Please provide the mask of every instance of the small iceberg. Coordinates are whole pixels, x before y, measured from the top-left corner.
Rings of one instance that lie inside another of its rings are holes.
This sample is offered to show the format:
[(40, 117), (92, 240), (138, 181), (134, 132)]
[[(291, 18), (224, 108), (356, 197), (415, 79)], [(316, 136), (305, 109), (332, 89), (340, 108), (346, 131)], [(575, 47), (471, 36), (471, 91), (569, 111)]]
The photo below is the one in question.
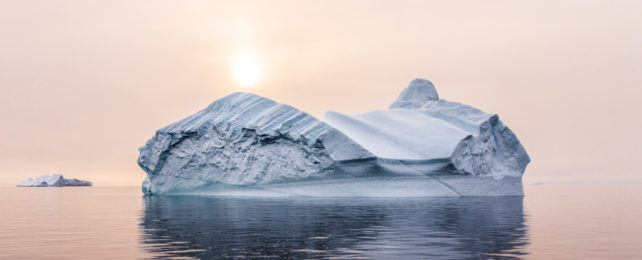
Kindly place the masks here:
[(92, 186), (92, 182), (81, 180), (75, 179), (66, 179), (60, 174), (53, 174), (51, 175), (43, 175), (37, 178), (30, 178), (22, 182), (17, 185), (19, 187), (54, 187), (75, 186)]

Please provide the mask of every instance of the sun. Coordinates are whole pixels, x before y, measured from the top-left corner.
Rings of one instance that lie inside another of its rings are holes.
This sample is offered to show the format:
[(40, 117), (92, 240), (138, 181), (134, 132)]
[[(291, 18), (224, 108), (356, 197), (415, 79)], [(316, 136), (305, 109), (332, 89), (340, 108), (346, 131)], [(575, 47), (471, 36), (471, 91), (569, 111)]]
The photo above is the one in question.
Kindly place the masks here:
[(235, 62), (234, 72), (237, 83), (243, 87), (250, 87), (256, 84), (260, 78), (260, 70), (259, 65), (258, 58), (255, 54), (251, 53), (241, 53), (236, 57)]

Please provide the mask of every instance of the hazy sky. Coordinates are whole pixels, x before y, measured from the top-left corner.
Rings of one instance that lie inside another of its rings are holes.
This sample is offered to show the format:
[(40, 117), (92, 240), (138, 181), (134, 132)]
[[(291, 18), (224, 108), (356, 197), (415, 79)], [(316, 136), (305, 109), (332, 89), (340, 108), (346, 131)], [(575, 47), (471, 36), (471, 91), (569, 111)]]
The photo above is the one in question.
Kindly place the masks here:
[[(465, 103), (497, 114), (519, 137), (533, 160), (525, 172), (528, 179), (590, 175), (597, 180), (639, 178), (642, 138), (642, 1), (384, 1), (259, 1), (255, 2), (183, 1), (53, 1), (1, 0), (0, 5), (0, 167), (0, 185), (14, 185), (25, 178), (58, 172), (70, 177), (92, 180), (97, 185), (140, 185), (145, 173), (137, 167), (138, 148), (159, 128), (197, 111), (216, 99), (235, 91), (249, 91), (289, 104), (318, 116), (327, 110), (353, 113), (386, 108), (413, 78), (420, 77), (432, 80), (442, 98)], [(233, 57), (244, 52), (257, 53), (262, 77), (254, 88), (243, 89), (234, 81)]]

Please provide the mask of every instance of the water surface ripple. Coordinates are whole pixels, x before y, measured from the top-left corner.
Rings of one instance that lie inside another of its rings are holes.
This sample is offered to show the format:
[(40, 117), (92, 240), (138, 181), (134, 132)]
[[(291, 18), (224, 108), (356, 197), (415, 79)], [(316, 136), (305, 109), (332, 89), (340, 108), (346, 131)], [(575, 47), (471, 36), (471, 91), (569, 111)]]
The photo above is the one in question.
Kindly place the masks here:
[(454, 259), (496, 256), (517, 257), (527, 254), (524, 249), (528, 242), (522, 197), (450, 198), (249, 198), (222, 197), (154, 196), (144, 198), (144, 211), (141, 223), (144, 249), (160, 257), (193, 257), (197, 258), (234, 257), (339, 258), (417, 258)]

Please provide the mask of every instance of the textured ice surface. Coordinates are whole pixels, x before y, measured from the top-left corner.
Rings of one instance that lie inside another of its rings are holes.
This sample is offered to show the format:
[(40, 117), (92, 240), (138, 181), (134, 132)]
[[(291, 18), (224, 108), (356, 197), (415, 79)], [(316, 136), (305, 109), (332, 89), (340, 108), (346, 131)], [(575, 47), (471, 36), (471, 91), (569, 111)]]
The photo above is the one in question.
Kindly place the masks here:
[(39, 177), (34, 179), (30, 178), (22, 182), (17, 185), (19, 187), (52, 187), (75, 186), (92, 186), (92, 182), (75, 179), (66, 179), (60, 174), (53, 174), (51, 175), (43, 175)]
[(507, 127), (503, 123), (496, 114), (489, 114), (473, 107), (455, 102), (443, 100), (429, 101), (416, 111), (432, 117), (437, 118), (468, 132), (470, 135), (460, 141), (453, 151), (449, 159), (453, 166), (458, 170), (474, 175), (491, 176), (500, 179), (506, 176), (517, 177), (522, 175), (530, 159), (525, 150), (513, 132)]
[(147, 174), (142, 190), (148, 194), (171, 193), (246, 194), (259, 190), (266, 194), (337, 196), (390, 196), (394, 193), (412, 196), (477, 196), (522, 195), (521, 177), (530, 159), (512, 131), (505, 126), (495, 114), (489, 114), (467, 105), (440, 99), (432, 83), (428, 80), (414, 79), (387, 110), (376, 110), (349, 116), (336, 112), (327, 112), (321, 120), (290, 106), (249, 93), (234, 93), (218, 100), (199, 112), (161, 129), (140, 149), (139, 164)]
[(238, 185), (259, 184), (325, 177), (333, 171), (335, 162), (373, 158), (372, 154), (334, 128), (306, 113), (287, 105), (249, 93), (234, 93), (216, 101), (197, 113), (161, 129), (141, 148), (138, 163), (149, 174), (143, 185), (144, 192), (161, 193), (177, 189), (188, 189), (211, 183), (221, 183)]

